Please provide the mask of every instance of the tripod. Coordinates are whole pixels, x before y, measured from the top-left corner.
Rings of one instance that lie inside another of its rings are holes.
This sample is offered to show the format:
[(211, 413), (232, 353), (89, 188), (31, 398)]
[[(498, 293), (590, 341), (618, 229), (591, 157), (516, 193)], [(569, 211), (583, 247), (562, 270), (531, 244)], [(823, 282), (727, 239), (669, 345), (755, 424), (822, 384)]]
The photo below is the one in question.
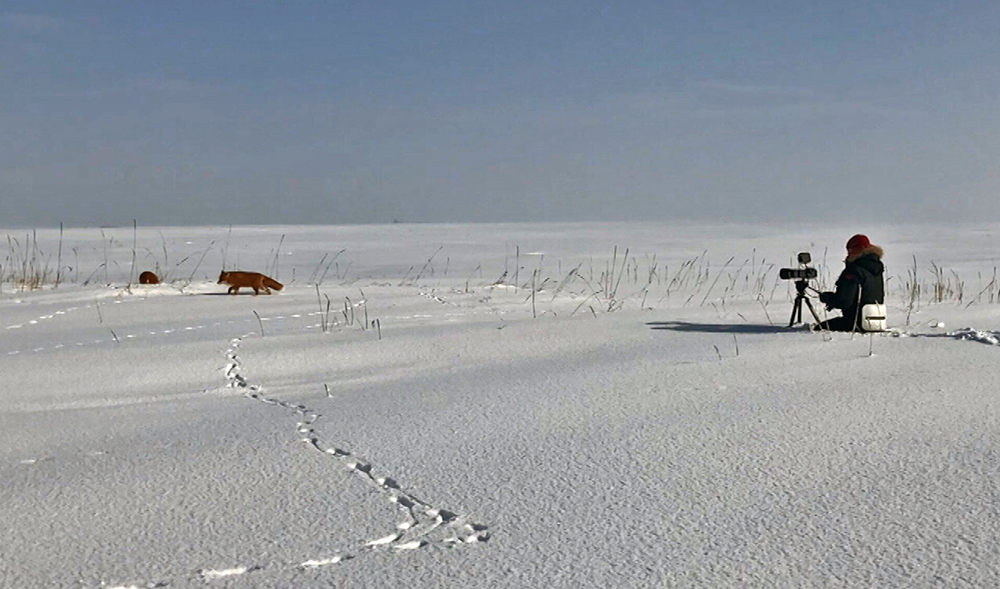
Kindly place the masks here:
[(789, 327), (792, 327), (794, 324), (802, 322), (802, 303), (804, 302), (817, 323), (821, 322), (813, 307), (810, 299), (805, 293), (806, 288), (808, 288), (808, 280), (797, 280), (795, 283), (797, 294), (793, 306)]

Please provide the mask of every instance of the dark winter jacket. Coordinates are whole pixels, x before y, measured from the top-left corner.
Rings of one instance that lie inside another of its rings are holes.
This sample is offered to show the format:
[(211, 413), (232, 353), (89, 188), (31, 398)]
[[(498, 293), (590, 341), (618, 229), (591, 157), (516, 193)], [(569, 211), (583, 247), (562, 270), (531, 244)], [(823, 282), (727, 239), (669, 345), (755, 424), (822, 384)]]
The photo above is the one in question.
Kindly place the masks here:
[[(859, 318), (859, 305), (884, 303), (884, 283), (883, 278), (884, 266), (881, 260), (884, 251), (879, 246), (872, 246), (848, 258), (844, 269), (836, 281), (836, 291), (821, 293), (820, 300), (830, 308), (842, 309), (844, 318)], [(858, 292), (860, 287), (860, 301)]]

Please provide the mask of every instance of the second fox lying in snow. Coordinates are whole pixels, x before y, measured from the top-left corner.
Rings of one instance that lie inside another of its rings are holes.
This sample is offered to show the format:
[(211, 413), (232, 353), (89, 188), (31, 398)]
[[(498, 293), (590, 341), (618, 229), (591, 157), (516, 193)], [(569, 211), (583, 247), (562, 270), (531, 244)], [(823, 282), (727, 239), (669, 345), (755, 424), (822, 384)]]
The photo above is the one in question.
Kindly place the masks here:
[(228, 290), (229, 294), (238, 294), (239, 288), (244, 287), (253, 288), (255, 296), (262, 290), (267, 294), (271, 294), (271, 289), (280, 290), (284, 287), (282, 284), (267, 276), (256, 272), (234, 271), (229, 272), (221, 271), (218, 281), (219, 284), (225, 283), (231, 285)]

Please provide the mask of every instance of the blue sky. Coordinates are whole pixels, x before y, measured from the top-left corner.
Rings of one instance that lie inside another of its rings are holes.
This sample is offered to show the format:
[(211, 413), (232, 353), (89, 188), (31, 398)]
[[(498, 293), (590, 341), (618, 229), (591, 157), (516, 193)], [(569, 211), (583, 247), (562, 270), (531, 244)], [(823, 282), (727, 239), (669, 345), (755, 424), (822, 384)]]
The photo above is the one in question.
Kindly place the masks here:
[(694, 218), (731, 220), (878, 219), (885, 221), (1000, 220), (1000, 2), (952, 2), (515, 2), (55, 2), (6, 0), (0, 8), (0, 226), (179, 224), (554, 221)]

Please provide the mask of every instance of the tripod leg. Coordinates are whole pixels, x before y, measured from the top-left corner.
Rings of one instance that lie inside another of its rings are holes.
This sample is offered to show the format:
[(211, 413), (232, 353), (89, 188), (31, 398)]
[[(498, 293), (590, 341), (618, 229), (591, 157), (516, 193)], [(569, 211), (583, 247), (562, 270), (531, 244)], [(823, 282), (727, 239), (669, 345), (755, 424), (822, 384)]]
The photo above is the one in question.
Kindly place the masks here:
[(797, 297), (796, 298), (793, 304), (792, 312), (788, 328), (794, 326), (796, 322), (801, 321), (801, 298)]
[[(821, 323), (821, 322), (811, 302), (807, 297), (805, 301), (812, 315), (817, 322), (817, 323)], [(801, 310), (800, 308), (800, 312), (801, 314)]]

